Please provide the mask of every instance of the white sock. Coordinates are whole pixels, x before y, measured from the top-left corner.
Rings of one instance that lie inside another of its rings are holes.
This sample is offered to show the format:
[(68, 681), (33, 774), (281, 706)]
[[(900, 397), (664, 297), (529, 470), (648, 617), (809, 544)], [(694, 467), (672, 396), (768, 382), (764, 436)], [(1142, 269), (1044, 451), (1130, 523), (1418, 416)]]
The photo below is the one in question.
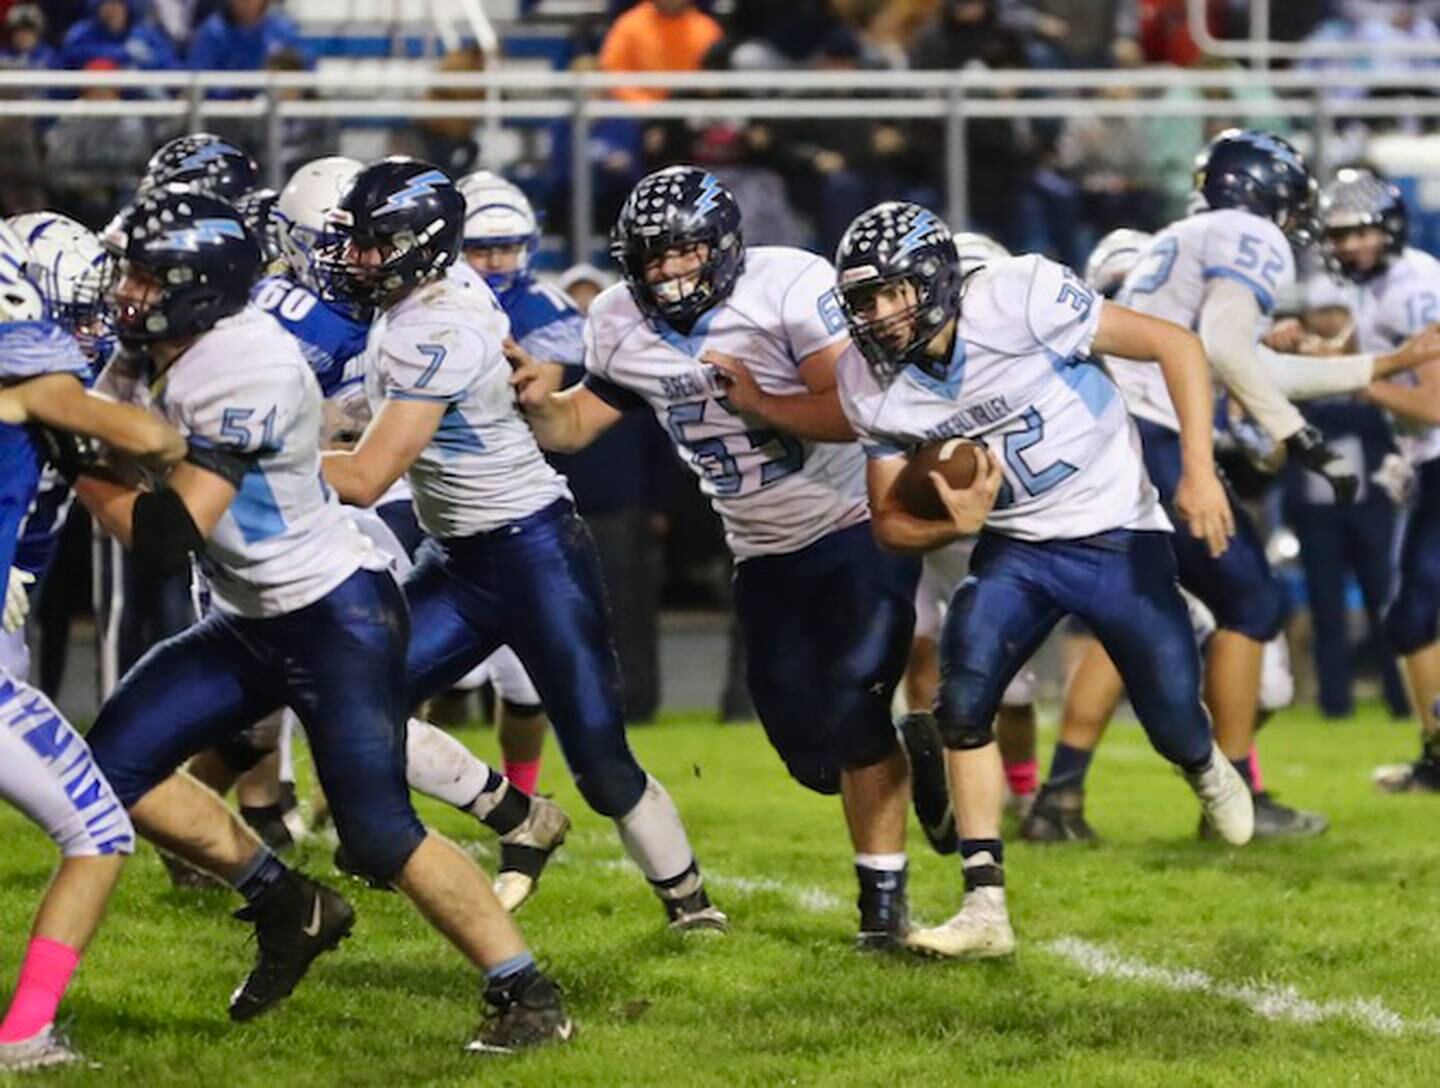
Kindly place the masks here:
[[(446, 802), (458, 808), (469, 809), (482, 819), (503, 793), (504, 780), (459, 741), (440, 728), (412, 717), (408, 722), (406, 752), (406, 777), (410, 787), (426, 795)], [(484, 813), (475, 810), (473, 806), (484, 798), (491, 798)], [(497, 777), (502, 788), (494, 788)]]
[(860, 853), (855, 853), (855, 865), (869, 869), (884, 872), (898, 872), (906, 869), (907, 859), (903, 852), (882, 854)]
[(293, 784), (295, 780), (293, 750), (293, 736), (297, 719), (293, 711), (287, 709), (283, 711), (277, 745), (279, 756), (279, 780)]
[(629, 812), (615, 820), (622, 843), (629, 856), (665, 898), (680, 898), (691, 894), (701, 886), (701, 880), (689, 841), (677, 810), (669, 794), (657, 780), (647, 775), (646, 787), (639, 801)]

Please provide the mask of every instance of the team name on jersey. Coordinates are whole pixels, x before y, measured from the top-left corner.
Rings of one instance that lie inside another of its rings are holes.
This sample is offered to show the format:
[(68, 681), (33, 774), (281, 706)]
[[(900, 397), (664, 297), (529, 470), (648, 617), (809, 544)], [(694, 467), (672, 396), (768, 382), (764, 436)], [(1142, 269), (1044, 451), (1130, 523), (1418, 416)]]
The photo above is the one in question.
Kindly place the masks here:
[(965, 435), (981, 428), (998, 424), (1013, 414), (1005, 395), (996, 395), (976, 404), (962, 408), (941, 424), (927, 428), (925, 432), (926, 439), (931, 442)]

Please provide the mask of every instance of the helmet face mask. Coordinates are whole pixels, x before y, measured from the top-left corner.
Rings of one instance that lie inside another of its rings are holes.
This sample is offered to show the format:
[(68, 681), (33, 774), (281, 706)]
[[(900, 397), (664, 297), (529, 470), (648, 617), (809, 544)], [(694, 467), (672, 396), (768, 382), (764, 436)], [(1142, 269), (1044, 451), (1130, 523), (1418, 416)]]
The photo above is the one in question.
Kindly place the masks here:
[(339, 156), (328, 156), (308, 163), (297, 169), (282, 191), (274, 206), (273, 215), (279, 247), (291, 273), (298, 282), (316, 292), (322, 291), (323, 276), (319, 264), (319, 251), (335, 244), (337, 237), (328, 218), (363, 165), (359, 161)]
[(958, 314), (961, 277), (958, 253), (949, 230), (937, 216), (920, 206), (903, 202), (886, 202), (863, 213), (851, 223), (837, 249), (838, 295), (854, 343), (864, 356), (875, 379), (886, 388), (911, 364), (939, 377), (948, 369), (948, 360), (931, 358), (930, 344)]
[(230, 205), (180, 186), (170, 186), (139, 198), (115, 217), (102, 236), (112, 255), (106, 266), (106, 297), (113, 315), (116, 335), (123, 344), (132, 347), (195, 337), (245, 307), (260, 265), (260, 250), (238, 213)]
[(468, 261), (499, 297), (532, 281), (531, 264), (540, 244), (539, 220), (529, 200), (520, 188), (499, 175), (489, 171), (476, 171), (459, 180), (457, 187), (465, 200), (465, 221), (462, 245)]
[[(740, 211), (731, 193), (710, 173), (693, 166), (675, 166), (650, 174), (637, 183), (622, 208), (611, 236), (611, 255), (619, 267), (634, 302), (647, 318), (686, 330), (705, 313), (729, 296), (744, 269), (745, 258)], [(702, 251), (703, 255), (696, 269), (678, 275), (652, 276), (657, 264), (680, 255)]]
[(1408, 217), (1403, 198), (1396, 187), (1367, 170), (1347, 168), (1340, 170), (1321, 195), (1318, 214), (1321, 231), (1322, 254), (1328, 270), (1337, 278), (1354, 283), (1364, 283), (1382, 274), (1388, 266), (1389, 259), (1402, 254), (1408, 241)]
[(459, 255), (465, 202), (443, 171), (419, 160), (395, 157), (375, 163), (358, 173), (326, 220), (334, 235), (317, 252), (323, 295), (369, 306), (385, 306), (410, 289), (440, 276)]

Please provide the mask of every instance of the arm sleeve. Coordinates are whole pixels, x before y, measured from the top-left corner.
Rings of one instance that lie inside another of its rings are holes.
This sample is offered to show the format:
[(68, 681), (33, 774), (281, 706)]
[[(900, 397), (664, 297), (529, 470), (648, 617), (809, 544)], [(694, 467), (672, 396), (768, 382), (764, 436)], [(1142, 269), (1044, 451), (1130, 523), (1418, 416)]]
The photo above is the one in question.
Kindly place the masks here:
[(1212, 279), (1207, 287), (1200, 315), (1199, 334), (1213, 370), (1225, 386), (1237, 397), (1244, 408), (1275, 441), (1284, 441), (1305, 426), (1304, 418), (1279, 388), (1259, 356), (1256, 334), (1261, 318), (1261, 303), (1250, 287), (1226, 277)]
[(823, 258), (816, 258), (807, 264), (782, 295), (779, 308), (781, 321), (796, 363), (846, 338), (848, 329), (836, 292), (836, 274), (832, 265)]
[[(1026, 325), (1032, 337), (1046, 351), (1062, 359), (1088, 355), (1098, 328), (1101, 309), (1094, 293), (1072, 269), (1041, 257), (1033, 257), (1034, 267), (1025, 291), (1024, 310)], [(997, 298), (1009, 295), (1010, 284), (996, 283)]]
[(1373, 380), (1374, 354), (1358, 354), (1334, 356), (1303, 356), (1276, 352), (1260, 343), (1257, 347), (1257, 355), (1271, 382), (1290, 400), (1306, 400), (1351, 393), (1362, 389)]
[(593, 372), (587, 372), (583, 379), (583, 385), (611, 407), (619, 411), (626, 412), (646, 407), (646, 403), (639, 395)]
[(434, 327), (424, 323), (413, 326), (392, 327), (378, 346), (377, 365), (384, 399), (452, 402), (463, 398), (476, 379), (487, 367), (504, 364), (499, 342), (469, 329), (454, 326)]

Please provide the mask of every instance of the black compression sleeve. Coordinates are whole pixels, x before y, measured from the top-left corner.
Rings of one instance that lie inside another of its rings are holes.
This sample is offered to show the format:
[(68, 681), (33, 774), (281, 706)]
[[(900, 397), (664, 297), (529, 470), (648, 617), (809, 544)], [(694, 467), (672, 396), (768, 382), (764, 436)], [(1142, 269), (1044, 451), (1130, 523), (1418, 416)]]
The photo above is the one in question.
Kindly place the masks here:
[(180, 496), (166, 487), (156, 492), (142, 493), (135, 502), (132, 523), (132, 555), (141, 573), (156, 578), (178, 575), (188, 570), (190, 555), (202, 549), (205, 542)]

